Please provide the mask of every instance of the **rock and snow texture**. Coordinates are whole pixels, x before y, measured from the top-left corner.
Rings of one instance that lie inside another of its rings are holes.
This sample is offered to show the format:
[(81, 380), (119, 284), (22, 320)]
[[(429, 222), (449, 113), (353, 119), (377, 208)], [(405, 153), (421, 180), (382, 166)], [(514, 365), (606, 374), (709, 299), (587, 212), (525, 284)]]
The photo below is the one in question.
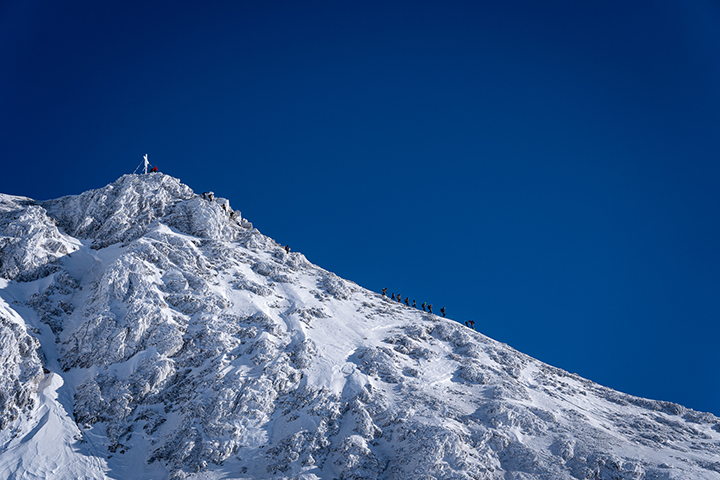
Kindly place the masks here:
[(5, 195), (0, 195), (0, 277), (7, 279), (30, 280), (46, 276), (52, 272), (54, 263), (60, 258), (73, 251), (72, 239), (59, 231), (54, 220), (48, 216), (47, 211), (28, 198)]
[(0, 349), (0, 478), (212, 479), (243, 478), (361, 479), (720, 479), (720, 419), (673, 404), (625, 395), (537, 361), (457, 323), (394, 302), (309, 263), (301, 253), (288, 253), (231, 210), (227, 199), (206, 200), (172, 177), (158, 174), (127, 175), (102, 189), (46, 202), (0, 195)]

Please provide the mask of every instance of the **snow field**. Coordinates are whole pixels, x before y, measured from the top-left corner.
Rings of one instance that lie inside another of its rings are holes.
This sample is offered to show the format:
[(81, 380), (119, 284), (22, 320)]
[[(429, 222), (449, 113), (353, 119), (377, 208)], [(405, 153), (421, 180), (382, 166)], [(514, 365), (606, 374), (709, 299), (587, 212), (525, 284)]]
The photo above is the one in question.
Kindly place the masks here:
[[(3, 352), (0, 380), (20, 393), (0, 411), (11, 420), (0, 433), (0, 478), (221, 479), (225, 478), (380, 479), (436, 478), (471, 479), (638, 479), (643, 478), (720, 479), (720, 423), (716, 417), (673, 404), (627, 396), (540, 362), (456, 323), (394, 302), (311, 264), (301, 253), (289, 253), (236, 214), (233, 220), (222, 206), (226, 199), (206, 200), (172, 177), (151, 173), (145, 176), (127, 175), (105, 188), (39, 204), (19, 197), (0, 196), (0, 228), (43, 232), (32, 244), (6, 240), (1, 253), (23, 268), (3, 270), (9, 278), (0, 283), (0, 340)], [(59, 237), (62, 248), (48, 242)]]

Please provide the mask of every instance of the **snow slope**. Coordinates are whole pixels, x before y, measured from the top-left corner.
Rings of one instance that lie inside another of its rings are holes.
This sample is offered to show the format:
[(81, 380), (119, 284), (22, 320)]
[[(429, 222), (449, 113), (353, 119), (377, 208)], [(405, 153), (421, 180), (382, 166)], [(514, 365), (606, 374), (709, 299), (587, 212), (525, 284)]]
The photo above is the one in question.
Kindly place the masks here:
[(101, 189), (46, 202), (0, 195), (0, 276), (0, 478), (224, 479), (228, 478), (385, 479), (431, 478), (484, 479), (720, 479), (720, 419), (676, 404), (628, 396), (540, 362), (456, 323), (398, 303), (327, 272), (259, 233), (224, 198), (204, 199), (176, 179), (158, 173), (126, 176)]

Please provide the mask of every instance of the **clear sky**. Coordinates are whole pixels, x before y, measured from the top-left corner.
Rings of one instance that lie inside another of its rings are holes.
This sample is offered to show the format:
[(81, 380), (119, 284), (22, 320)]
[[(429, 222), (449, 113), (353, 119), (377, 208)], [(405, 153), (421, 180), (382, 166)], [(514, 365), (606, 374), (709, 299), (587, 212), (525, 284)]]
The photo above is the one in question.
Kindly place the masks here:
[(383, 289), (446, 308), (449, 318), (475, 321), (477, 330), (541, 360), (629, 394), (675, 402), (720, 415), (720, 76), (720, 5), (715, 1), (402, 1), (72, 2), (8, 0), (0, 4), (0, 192), (47, 199), (101, 187), (134, 170), (146, 152), (161, 171), (179, 178), (197, 192), (211, 190), (224, 197), (262, 232), (306, 255), (310, 261), (377, 292)]

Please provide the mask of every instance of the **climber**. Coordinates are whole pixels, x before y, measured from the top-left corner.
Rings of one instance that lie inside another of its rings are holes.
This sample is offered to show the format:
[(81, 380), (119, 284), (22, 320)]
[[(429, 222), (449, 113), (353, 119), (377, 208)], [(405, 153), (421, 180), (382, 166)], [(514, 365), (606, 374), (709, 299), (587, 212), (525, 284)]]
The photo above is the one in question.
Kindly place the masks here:
[(397, 298), (398, 303), (401, 303), (402, 301), (401, 295), (399, 294), (398, 293)]
[(284, 248), (287, 254), (289, 254), (290, 250), (289, 244), (288, 246), (287, 244)]
[(407, 305), (405, 306), (409, 306), (409, 297), (406, 297), (404, 303)]
[(382, 291), (382, 296), (386, 296), (386, 294), (387, 288), (383, 288)]
[(474, 331), (474, 322), (475, 324), (474, 320), (470, 320), (468, 321), (470, 328), (472, 328)]
[(432, 314), (433, 313), (432, 310), (432, 304), (428, 304), (427, 309), (428, 307), (428, 312)]
[(421, 306), (424, 312), (425, 310), (426, 312), (426, 304), (424, 301)]
[(445, 309), (444, 307), (440, 310), (443, 318), (444, 316), (445, 318)]
[(207, 200), (207, 192), (203, 192), (202, 195), (203, 199)]
[(395, 300), (395, 295), (393, 291), (392, 296), (392, 300)]
[(213, 201), (213, 194), (211, 191), (208, 195), (208, 197), (209, 201)]
[(158, 168), (159, 167), (155, 166), (149, 171), (152, 173), (154, 173), (158, 172)]
[(413, 308), (417, 308), (416, 302), (414, 299), (413, 302), (412, 306)]
[(230, 219), (234, 219), (234, 211), (231, 211), (230, 214)]

